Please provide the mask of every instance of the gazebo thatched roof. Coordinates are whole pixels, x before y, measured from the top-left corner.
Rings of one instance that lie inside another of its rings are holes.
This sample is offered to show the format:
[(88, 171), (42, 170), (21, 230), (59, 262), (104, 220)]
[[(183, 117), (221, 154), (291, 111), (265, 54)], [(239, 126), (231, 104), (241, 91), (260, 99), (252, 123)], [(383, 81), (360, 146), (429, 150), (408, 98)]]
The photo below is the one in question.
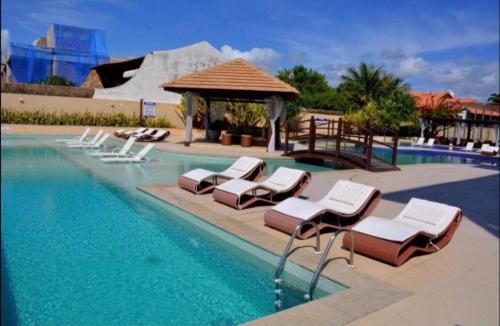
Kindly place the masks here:
[(198, 94), (202, 97), (214, 100), (235, 100), (239, 99), (258, 100), (263, 100), (274, 95), (279, 95), (286, 99), (294, 99), (299, 93), (295, 88), (284, 82), (274, 77), (255, 66), (242, 59), (235, 59), (191, 74), (182, 76), (161, 85), (165, 90), (178, 93), (191, 92)]

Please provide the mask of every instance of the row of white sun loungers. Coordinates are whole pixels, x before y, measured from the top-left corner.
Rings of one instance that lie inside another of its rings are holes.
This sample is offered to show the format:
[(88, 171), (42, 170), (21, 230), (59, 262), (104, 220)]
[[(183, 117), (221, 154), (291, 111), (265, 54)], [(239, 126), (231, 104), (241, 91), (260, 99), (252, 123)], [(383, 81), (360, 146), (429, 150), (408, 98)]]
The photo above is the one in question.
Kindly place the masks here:
[(150, 143), (145, 146), (137, 153), (131, 152), (132, 147), (137, 139), (137, 137), (130, 137), (120, 149), (115, 148), (110, 151), (100, 151), (101, 148), (106, 148), (104, 143), (108, 139), (110, 135), (109, 133), (105, 133), (101, 130), (98, 131), (91, 140), (87, 141), (85, 140), (90, 132), (90, 128), (87, 128), (81, 136), (73, 139), (59, 139), (55, 142), (64, 143), (70, 148), (77, 149), (98, 149), (97, 151), (89, 152), (89, 156), (99, 158), (102, 162), (111, 163), (132, 163), (149, 162), (146, 156), (154, 147), (154, 144)]
[(461, 220), (463, 214), (459, 208), (418, 198), (412, 198), (400, 213), (394, 219), (386, 219), (370, 215), (381, 198), (381, 192), (374, 187), (346, 180), (339, 180), (318, 202), (297, 197), (311, 181), (311, 175), (305, 171), (280, 167), (268, 178), (262, 182), (254, 181), (262, 175), (266, 165), (262, 160), (249, 157), (241, 157), (232, 166), (221, 172), (215, 172), (203, 169), (196, 169), (182, 175), (178, 182), (180, 187), (197, 195), (213, 191), (214, 200), (237, 209), (242, 209), (260, 202), (276, 205), (265, 212), (264, 220), (265, 225), (292, 235), (297, 228), (296, 238), (305, 239), (315, 235), (315, 229), (309, 222), (314, 222), (318, 230), (349, 228), (353, 236), (354, 244), (349, 236), (344, 237), (343, 247), (347, 249), (351, 247), (357, 252), (397, 266), (402, 264), (417, 252), (431, 253), (437, 251), (449, 242)]
[(431, 147), (434, 145), (435, 141), (435, 139), (434, 138), (430, 138), (426, 144), (425, 142), (425, 138), (421, 137), (420, 137), (414, 145), (414, 146), (418, 146)]
[(136, 131), (132, 131), (125, 129), (119, 129), (114, 132), (114, 135), (121, 138), (127, 139), (131, 137), (136, 137), (137, 141), (160, 141), (164, 139), (169, 136), (170, 132), (167, 130), (141, 127), (135, 130)]

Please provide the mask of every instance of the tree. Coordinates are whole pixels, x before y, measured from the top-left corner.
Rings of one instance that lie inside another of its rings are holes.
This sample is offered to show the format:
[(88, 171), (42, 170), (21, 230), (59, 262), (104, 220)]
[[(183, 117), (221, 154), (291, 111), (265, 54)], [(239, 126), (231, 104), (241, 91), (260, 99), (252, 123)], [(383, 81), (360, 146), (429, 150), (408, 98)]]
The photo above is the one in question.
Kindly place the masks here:
[(444, 123), (435, 119), (457, 119), (457, 110), (453, 108), (453, 104), (447, 101), (448, 99), (447, 97), (443, 97), (439, 99), (438, 98), (437, 102), (432, 101), (427, 109), (421, 111), (420, 117), (424, 119), (430, 119), (431, 123), (429, 132), (430, 136), (428, 137), (434, 138), (440, 132), (444, 130), (447, 126), (452, 124), (448, 123)]
[(314, 108), (318, 108), (322, 109), (331, 108), (331, 106), (323, 100), (329, 97), (334, 90), (329, 86), (325, 76), (318, 72), (300, 65), (298, 65), (291, 69), (286, 69), (278, 71), (276, 77), (281, 80), (295, 87), (300, 92), (299, 97), (296, 103), (299, 107)]
[(353, 92), (354, 100), (362, 107), (363, 107), (370, 102), (378, 98), (384, 82), (384, 72), (382, 67), (375, 67), (362, 62), (359, 66), (358, 70), (354, 67), (349, 67), (346, 74), (341, 76), (341, 77), (345, 84), (346, 88)]
[(488, 102), (491, 103), (497, 104), (500, 103), (500, 94), (498, 93), (492, 93), (488, 99)]
[(60, 76), (54, 75), (55, 76), (50, 76), (40, 82), (40, 84), (46, 85), (63, 86), (77, 86), (72, 82), (70, 81), (65, 78)]

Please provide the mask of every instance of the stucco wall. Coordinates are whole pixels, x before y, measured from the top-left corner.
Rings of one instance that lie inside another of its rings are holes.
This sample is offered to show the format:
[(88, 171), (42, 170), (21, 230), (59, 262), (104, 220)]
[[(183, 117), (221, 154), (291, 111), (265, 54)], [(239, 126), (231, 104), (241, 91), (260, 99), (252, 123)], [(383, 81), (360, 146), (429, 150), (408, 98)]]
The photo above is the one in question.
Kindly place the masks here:
[[(134, 114), (139, 117), (140, 105), (139, 101), (111, 100), (104, 99), (84, 98), (67, 97), (21, 94), (1, 93), (1, 108), (12, 109), (16, 111), (35, 111), (37, 110), (47, 112), (65, 112), (70, 113), (87, 111), (91, 113), (96, 113), (100, 112), (109, 113), (123, 113), (130, 116)], [(184, 128), (184, 126), (176, 113), (178, 105), (166, 103), (157, 103), (157, 117), (164, 117), (178, 128)]]

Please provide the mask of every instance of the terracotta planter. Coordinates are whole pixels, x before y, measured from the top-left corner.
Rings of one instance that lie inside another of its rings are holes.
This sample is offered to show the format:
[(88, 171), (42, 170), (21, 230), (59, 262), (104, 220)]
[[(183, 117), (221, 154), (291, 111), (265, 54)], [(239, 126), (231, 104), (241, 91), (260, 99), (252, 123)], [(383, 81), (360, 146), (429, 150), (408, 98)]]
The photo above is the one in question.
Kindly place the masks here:
[(244, 147), (251, 147), (252, 145), (252, 141), (253, 137), (250, 135), (241, 135), (241, 146)]
[(221, 144), (224, 145), (232, 145), (232, 134), (227, 133), (223, 133), (221, 139)]

